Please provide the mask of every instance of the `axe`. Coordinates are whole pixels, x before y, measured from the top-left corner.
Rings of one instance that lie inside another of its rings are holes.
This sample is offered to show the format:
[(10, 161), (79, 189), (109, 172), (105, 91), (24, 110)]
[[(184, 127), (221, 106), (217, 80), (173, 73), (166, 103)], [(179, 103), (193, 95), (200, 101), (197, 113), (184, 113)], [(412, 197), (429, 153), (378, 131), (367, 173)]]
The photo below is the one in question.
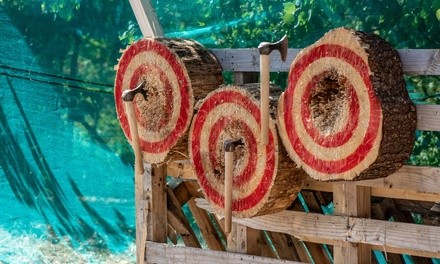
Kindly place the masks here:
[(288, 45), (287, 34), (282, 39), (275, 43), (263, 42), (259, 44), (258, 48), (260, 55), (260, 90), (261, 110), (260, 114), (261, 120), (261, 141), (263, 145), (267, 145), (268, 141), (269, 119), (269, 98), (270, 68), (270, 54), (273, 50), (277, 50), (280, 52), (283, 63), (286, 59), (288, 50)]
[(231, 232), (232, 218), (232, 190), (233, 180), (234, 158), (234, 151), (236, 147), (240, 145), (244, 145), (242, 138), (235, 140), (226, 140), (223, 145), (225, 157), (225, 178), (224, 201), (225, 221), (224, 231), (227, 235)]

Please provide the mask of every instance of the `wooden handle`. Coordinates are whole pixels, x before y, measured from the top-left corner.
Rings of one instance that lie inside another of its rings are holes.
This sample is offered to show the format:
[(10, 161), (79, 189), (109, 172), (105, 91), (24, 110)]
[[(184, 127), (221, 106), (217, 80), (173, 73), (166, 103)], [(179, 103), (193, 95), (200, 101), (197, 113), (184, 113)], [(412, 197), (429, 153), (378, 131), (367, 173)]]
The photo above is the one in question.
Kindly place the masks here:
[(126, 112), (130, 130), (131, 139), (131, 143), (135, 156), (135, 189), (136, 213), (136, 243), (137, 253), (136, 255), (137, 259), (137, 263), (142, 263), (145, 256), (146, 228), (144, 220), (144, 216), (147, 212), (141, 210), (140, 206), (143, 199), (143, 179), (142, 179), (144, 172), (142, 153), (139, 141), (138, 127), (137, 126), (133, 101), (124, 101)]
[(269, 77), (270, 55), (260, 55), (260, 85), (261, 117), (261, 142), (263, 145), (267, 145), (269, 140), (268, 141), (269, 119)]
[(233, 180), (234, 158), (234, 154), (233, 152), (225, 151), (225, 191), (224, 195), (225, 199), (225, 226), (224, 231), (227, 235), (231, 232), (232, 218), (232, 188)]

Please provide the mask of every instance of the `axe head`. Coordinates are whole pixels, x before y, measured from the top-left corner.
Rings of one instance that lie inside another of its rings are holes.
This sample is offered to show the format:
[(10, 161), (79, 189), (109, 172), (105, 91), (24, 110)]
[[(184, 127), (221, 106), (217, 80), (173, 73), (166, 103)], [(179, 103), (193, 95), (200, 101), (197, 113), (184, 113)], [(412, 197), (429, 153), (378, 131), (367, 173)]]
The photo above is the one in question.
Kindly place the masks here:
[(264, 42), (260, 43), (258, 47), (260, 55), (269, 55), (273, 50), (277, 50), (280, 52), (282, 61), (284, 62), (285, 61), (287, 57), (288, 47), (288, 42), (287, 35), (284, 35), (283, 38), (278, 41), (274, 43)]

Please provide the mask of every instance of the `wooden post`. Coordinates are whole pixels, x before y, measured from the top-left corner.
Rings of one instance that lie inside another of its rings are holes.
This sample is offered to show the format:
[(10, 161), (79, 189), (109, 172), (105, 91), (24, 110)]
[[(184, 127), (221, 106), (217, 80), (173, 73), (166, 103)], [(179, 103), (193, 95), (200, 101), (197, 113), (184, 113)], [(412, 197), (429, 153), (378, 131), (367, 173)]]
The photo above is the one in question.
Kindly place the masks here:
[[(365, 218), (370, 218), (371, 214), (371, 192), (370, 187), (363, 187), (350, 183), (334, 183), (333, 186), (334, 211), (335, 215), (355, 216)], [(334, 263), (342, 264), (361, 263), (371, 263), (371, 245), (361, 244), (357, 244), (346, 242), (337, 242), (334, 247)]]
[(148, 37), (161, 36), (163, 35), (162, 29), (157, 17), (154, 9), (151, 4), (150, 0), (129, 0), (139, 26), (144, 37)]
[(144, 180), (144, 188), (146, 192), (146, 196), (150, 203), (150, 212), (147, 219), (147, 241), (160, 242), (165, 243), (167, 236), (167, 213), (166, 190), (165, 186), (166, 184), (166, 164), (146, 164), (147, 170)]

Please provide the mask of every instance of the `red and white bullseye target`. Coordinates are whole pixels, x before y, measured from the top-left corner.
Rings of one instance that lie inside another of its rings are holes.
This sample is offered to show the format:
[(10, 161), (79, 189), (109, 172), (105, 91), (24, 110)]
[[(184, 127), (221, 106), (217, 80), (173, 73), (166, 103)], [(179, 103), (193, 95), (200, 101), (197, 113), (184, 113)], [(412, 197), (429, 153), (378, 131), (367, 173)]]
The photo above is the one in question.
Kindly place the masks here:
[(323, 38), (313, 45), (303, 50), (293, 62), (289, 73), (288, 86), (286, 90), (280, 98), (278, 108), (279, 127), (282, 140), (290, 156), (313, 178), (323, 180), (350, 180), (355, 178), (377, 159), (382, 136), (382, 124), (383, 118), (381, 104), (377, 97), (370, 77), (372, 73), (369, 68), (368, 55), (354, 36), (348, 36), (342, 41), (334, 36), (341, 34), (341, 29), (326, 34)]
[(139, 129), (140, 145), (143, 152), (145, 161), (153, 163), (162, 162), (170, 150), (188, 129), (193, 111), (193, 96), (191, 84), (186, 68), (177, 55), (157, 39), (143, 39), (128, 47), (123, 53), (118, 65), (114, 92), (118, 117), (123, 130), (127, 138), (131, 139), (127, 117), (121, 96), (124, 90), (133, 89), (143, 81), (147, 82), (145, 86), (148, 95), (146, 99), (141, 95), (136, 95), (134, 102), (137, 124)]
[(244, 146), (238, 146), (234, 152), (235, 167), (234, 168), (232, 212), (237, 217), (250, 217), (258, 214), (268, 197), (277, 173), (278, 159), (277, 140), (274, 122), (270, 122), (269, 135), (269, 142), (265, 147), (260, 142), (260, 113), (259, 102), (254, 99), (244, 90), (233, 87), (225, 87), (210, 93), (201, 104), (199, 109), (193, 120), (190, 131), (189, 150), (191, 159), (199, 182), (208, 201), (221, 213), (224, 207), (224, 157), (223, 142), (232, 139), (243, 139)]

